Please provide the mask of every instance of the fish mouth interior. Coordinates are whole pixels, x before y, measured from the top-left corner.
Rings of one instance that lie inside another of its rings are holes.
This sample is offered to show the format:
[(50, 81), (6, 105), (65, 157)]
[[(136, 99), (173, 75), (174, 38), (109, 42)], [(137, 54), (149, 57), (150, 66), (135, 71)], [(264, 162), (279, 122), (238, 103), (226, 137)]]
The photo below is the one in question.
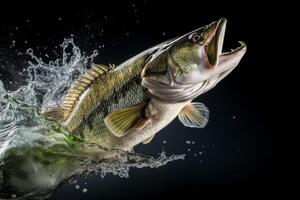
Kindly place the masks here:
[(239, 48), (233, 49), (229, 52), (222, 52), (222, 50), (224, 39), (226, 27), (227, 19), (223, 18), (218, 21), (214, 23), (210, 26), (209, 31), (210, 38), (206, 43), (205, 48), (208, 59), (208, 61), (211, 67), (215, 67), (218, 64), (220, 56), (230, 56), (234, 57), (238, 53), (246, 48), (246, 46), (244, 42), (239, 42), (240, 44)]

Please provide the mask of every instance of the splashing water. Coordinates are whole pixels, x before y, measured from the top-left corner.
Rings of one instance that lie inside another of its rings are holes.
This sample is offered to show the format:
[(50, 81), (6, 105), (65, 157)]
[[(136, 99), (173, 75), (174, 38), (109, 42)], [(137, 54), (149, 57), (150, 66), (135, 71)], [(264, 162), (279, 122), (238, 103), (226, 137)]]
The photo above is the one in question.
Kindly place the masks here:
[(27, 54), (31, 57), (31, 61), (28, 62), (29, 66), (25, 71), (28, 76), (27, 85), (21, 87), (16, 91), (12, 93), (15, 98), (23, 102), (37, 107), (43, 110), (49, 107), (55, 106), (61, 103), (62, 98), (66, 91), (70, 86), (87, 68), (92, 63), (94, 58), (98, 55), (98, 51), (95, 50), (92, 55), (88, 56), (81, 52), (79, 48), (75, 45), (73, 39), (67, 39), (61, 44), (62, 50), (62, 57), (48, 63), (43, 62), (42, 58), (38, 58), (34, 53), (32, 49), (27, 49)]
[[(71, 85), (91, 64), (99, 52), (95, 51), (88, 57), (74, 44), (73, 39), (65, 39), (61, 46), (62, 48), (62, 58), (46, 63), (35, 55), (32, 49), (28, 49), (27, 54), (31, 57), (28, 68), (24, 72), (28, 75), (27, 84), (20, 87), (14, 91), (7, 91), (0, 80), (0, 199), (42, 199), (47, 198), (56, 187), (63, 182), (82, 174), (92, 172), (96, 172), (100, 173), (102, 178), (109, 173), (125, 178), (129, 178), (129, 172), (130, 168), (141, 168), (145, 167), (156, 168), (165, 165), (169, 162), (181, 159), (184, 159), (184, 155), (174, 155), (167, 157), (164, 151), (156, 158), (140, 154), (117, 151), (109, 151), (100, 147), (95, 144), (88, 143), (72, 135), (60, 124), (44, 117), (39, 113), (46, 109), (60, 104), (67, 90)], [(114, 155), (107, 159), (102, 159), (107, 155)]]

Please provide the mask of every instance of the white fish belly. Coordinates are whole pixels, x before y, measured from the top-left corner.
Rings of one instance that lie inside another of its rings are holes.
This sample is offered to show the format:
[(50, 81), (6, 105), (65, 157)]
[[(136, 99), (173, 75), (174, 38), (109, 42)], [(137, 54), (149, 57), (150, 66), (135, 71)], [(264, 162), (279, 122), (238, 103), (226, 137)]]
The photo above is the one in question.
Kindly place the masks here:
[(134, 130), (130, 132), (124, 136), (122, 138), (120, 141), (114, 148), (118, 149), (122, 149), (126, 151), (130, 151), (134, 146), (142, 142), (151, 137), (152, 137), (176, 118), (177, 116), (181, 111), (189, 102), (177, 103), (168, 103), (155, 99), (151, 99), (152, 103), (155, 107), (155, 108), (158, 112), (156, 113), (154, 117), (152, 117), (150, 123), (147, 124), (143, 129), (139, 130)]

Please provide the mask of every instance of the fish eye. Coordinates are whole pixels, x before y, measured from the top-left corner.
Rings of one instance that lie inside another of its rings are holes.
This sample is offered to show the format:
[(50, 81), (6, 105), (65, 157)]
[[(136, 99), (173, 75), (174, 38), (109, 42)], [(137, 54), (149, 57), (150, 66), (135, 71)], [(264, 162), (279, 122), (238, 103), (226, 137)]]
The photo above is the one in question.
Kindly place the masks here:
[(201, 39), (201, 35), (197, 34), (193, 34), (191, 37), (191, 39), (194, 43), (199, 41)]

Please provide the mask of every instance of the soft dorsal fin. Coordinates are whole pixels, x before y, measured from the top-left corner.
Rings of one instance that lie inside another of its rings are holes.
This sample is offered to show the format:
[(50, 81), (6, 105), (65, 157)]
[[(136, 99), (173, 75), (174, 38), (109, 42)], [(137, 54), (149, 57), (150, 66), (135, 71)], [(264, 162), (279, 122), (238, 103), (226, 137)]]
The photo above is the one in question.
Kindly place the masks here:
[(68, 91), (61, 106), (54, 108), (51, 109), (45, 112), (44, 113), (45, 116), (49, 117), (61, 122), (67, 119), (72, 111), (81, 95), (90, 85), (101, 77), (108, 71), (114, 67), (114, 65), (105, 66), (105, 65), (98, 64), (94, 64), (91, 68), (84, 73), (79, 79), (75, 81)]
[(178, 116), (179, 120), (183, 123), (184, 126), (188, 127), (197, 128), (201, 128), (205, 127), (208, 122), (209, 115), (209, 111), (207, 107), (203, 104), (198, 102), (193, 102), (191, 103), (190, 103), (184, 107)]

